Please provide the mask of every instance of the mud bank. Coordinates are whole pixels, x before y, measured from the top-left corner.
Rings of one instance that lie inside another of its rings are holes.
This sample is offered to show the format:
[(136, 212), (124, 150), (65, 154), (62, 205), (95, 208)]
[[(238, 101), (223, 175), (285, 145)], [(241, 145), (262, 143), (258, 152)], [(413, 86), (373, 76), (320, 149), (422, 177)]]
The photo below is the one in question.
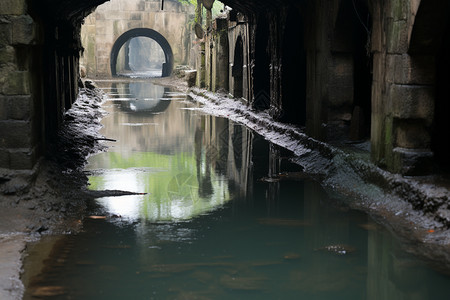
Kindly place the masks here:
[(215, 94), (195, 87), (188, 92), (193, 101), (201, 104), (197, 109), (207, 113), (228, 118), (245, 125), (261, 135), (271, 142), (292, 152), (290, 160), (303, 167), (305, 175), (316, 179), (326, 188), (337, 192), (342, 196), (339, 200), (342, 204), (354, 209), (364, 210), (404, 241), (405, 250), (425, 259), (441, 271), (450, 274), (450, 211), (449, 207), (450, 199), (449, 183), (439, 176), (421, 177), (404, 177), (384, 171), (370, 162), (369, 155), (361, 155), (361, 151), (348, 151), (316, 140), (309, 137), (296, 127), (274, 121), (267, 112), (259, 112), (253, 111), (243, 103), (230, 98), (225, 94)]
[(5, 300), (22, 298), (24, 288), (20, 278), (23, 256), (27, 242), (38, 239), (43, 235), (57, 233), (69, 233), (79, 229), (79, 219), (89, 200), (96, 197), (86, 190), (87, 177), (83, 172), (83, 168), (89, 155), (104, 149), (100, 142), (103, 137), (99, 135), (100, 123), (103, 113), (100, 107), (103, 97), (102, 93), (95, 89), (81, 89), (78, 99), (70, 110), (66, 112), (64, 124), (54, 142), (49, 145), (49, 155), (41, 160), (33, 170), (29, 171), (14, 172), (9, 170), (0, 170), (0, 299)]

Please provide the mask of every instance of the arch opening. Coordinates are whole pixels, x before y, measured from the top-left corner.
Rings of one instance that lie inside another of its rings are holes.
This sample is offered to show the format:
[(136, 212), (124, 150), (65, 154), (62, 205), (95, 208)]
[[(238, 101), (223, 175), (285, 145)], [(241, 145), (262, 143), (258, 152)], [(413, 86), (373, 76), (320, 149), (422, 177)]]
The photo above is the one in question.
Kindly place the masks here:
[(111, 73), (112, 76), (121, 76), (130, 74), (134, 77), (166, 77), (171, 75), (173, 67), (173, 53), (170, 45), (166, 39), (161, 34), (154, 30), (147, 28), (137, 28), (128, 31), (123, 34), (117, 39), (112, 48), (110, 61)]
[(344, 132), (335, 133), (337, 129), (330, 133), (335, 137), (348, 139), (354, 142), (364, 141), (370, 138), (371, 123), (372, 75), (372, 56), (370, 50), (371, 26), (372, 22), (367, 4), (363, 1), (345, 1), (341, 4), (336, 21), (331, 48), (332, 54), (332, 82), (330, 86), (329, 93), (328, 121), (332, 124), (337, 124), (339, 128), (344, 128)]

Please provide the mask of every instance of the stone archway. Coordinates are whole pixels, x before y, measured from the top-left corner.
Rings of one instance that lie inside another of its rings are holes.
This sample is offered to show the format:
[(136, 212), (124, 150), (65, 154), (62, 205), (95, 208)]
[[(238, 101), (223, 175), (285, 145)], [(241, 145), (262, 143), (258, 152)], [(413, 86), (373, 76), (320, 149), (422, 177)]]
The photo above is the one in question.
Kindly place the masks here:
[(128, 31), (122, 34), (115, 42), (111, 50), (110, 63), (111, 72), (112, 76), (117, 76), (117, 69), (116, 71), (117, 60), (119, 52), (123, 45), (133, 38), (140, 37), (146, 37), (152, 39), (158, 43), (161, 47), (164, 52), (165, 58), (165, 62), (162, 68), (162, 77), (166, 77), (171, 75), (173, 67), (173, 54), (172, 49), (169, 43), (163, 35), (152, 29), (146, 28), (136, 28)]

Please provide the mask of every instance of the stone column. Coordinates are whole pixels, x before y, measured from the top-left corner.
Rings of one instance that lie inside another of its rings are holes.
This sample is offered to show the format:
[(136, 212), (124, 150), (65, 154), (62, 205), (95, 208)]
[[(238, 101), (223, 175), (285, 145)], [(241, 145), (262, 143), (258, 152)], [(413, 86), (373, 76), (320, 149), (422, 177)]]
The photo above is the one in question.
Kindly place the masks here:
[[(434, 58), (430, 56), (411, 56), (408, 52), (408, 37), (410, 25), (410, 20), (413, 16), (410, 12), (410, 2), (406, 0), (400, 1), (376, 1), (374, 7), (374, 21), (372, 41), (372, 49), (374, 53), (374, 77), (372, 95), (372, 159), (379, 165), (393, 172), (408, 175), (420, 175), (430, 173), (432, 164), (431, 139), (431, 127), (434, 111), (434, 83), (435, 65)], [(423, 72), (424, 68), (429, 71)], [(417, 72), (420, 68), (421, 72)]]
[(32, 48), (35, 43), (35, 24), (32, 18), (27, 13), (27, 0), (1, 0), (0, 5), (0, 168), (20, 170), (33, 168), (37, 158), (40, 128), (39, 124), (35, 119), (35, 107), (39, 107), (38, 101), (40, 101), (39, 94), (33, 92), (33, 82), (37, 87), (39, 79), (33, 79), (31, 66), (34, 58), (39, 53)]

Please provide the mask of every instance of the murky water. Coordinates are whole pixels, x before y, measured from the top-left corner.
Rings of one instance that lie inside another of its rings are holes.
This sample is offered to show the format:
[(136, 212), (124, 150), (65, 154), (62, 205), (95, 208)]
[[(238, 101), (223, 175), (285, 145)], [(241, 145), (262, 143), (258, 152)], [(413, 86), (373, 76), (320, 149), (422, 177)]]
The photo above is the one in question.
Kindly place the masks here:
[[(109, 114), (103, 121), (103, 135), (117, 142), (110, 142), (110, 151), (90, 157), (89, 167), (91, 189), (108, 189), (132, 191), (139, 195), (98, 199), (91, 212), (83, 221), (83, 232), (61, 237), (55, 242), (45, 239), (30, 249), (28, 279), (27, 298), (77, 299), (447, 299), (450, 289), (450, 279), (430, 269), (423, 263), (405, 253), (400, 243), (367, 215), (344, 208), (336, 196), (325, 193), (318, 184), (304, 178), (296, 166), (292, 165), (285, 159), (289, 154), (267, 143), (264, 139), (241, 126), (225, 119), (205, 115), (192, 109), (194, 105), (185, 100), (185, 96), (163, 87), (141, 82), (102, 83), (110, 99), (103, 105)], [(36, 258), (45, 250), (50, 253), (42, 265)]]

